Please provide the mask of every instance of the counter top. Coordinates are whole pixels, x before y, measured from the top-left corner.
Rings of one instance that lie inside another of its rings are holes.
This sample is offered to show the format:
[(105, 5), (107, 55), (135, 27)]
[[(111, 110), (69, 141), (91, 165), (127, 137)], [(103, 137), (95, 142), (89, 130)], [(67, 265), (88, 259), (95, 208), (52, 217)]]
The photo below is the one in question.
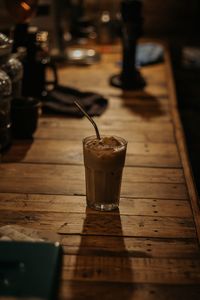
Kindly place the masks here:
[(77, 119), (51, 115), (42, 115), (33, 140), (15, 140), (11, 148), (4, 156), (0, 168), (0, 225), (15, 224), (42, 231), (55, 233), (63, 246), (64, 252), (59, 298), (63, 300), (98, 299), (148, 300), (199, 299), (200, 291), (200, 251), (199, 247), (200, 227), (200, 214), (197, 197), (187, 155), (182, 128), (179, 117), (169, 54), (166, 47), (164, 62), (142, 68), (141, 72), (148, 84), (142, 92), (124, 92), (109, 85), (109, 76), (119, 72), (118, 62), (120, 58), (119, 53), (102, 53), (102, 61), (89, 67), (62, 66), (59, 70), (59, 80), (61, 84), (101, 93), (110, 101), (108, 107), (101, 117), (95, 118), (101, 133), (121, 136), (128, 140), (126, 165), (124, 170), (119, 210), (111, 212), (99, 212), (86, 208), (84, 170), (82, 152), (82, 140), (85, 136), (94, 134), (93, 129), (86, 118)]

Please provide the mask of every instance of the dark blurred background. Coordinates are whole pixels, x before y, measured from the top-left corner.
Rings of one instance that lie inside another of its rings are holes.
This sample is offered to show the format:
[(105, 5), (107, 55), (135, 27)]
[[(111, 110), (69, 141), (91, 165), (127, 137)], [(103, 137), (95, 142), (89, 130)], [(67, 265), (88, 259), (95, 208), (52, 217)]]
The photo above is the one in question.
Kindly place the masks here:
[[(159, 0), (143, 0), (144, 30), (143, 37), (166, 39), (169, 43), (172, 59), (174, 76), (176, 85), (177, 95), (180, 113), (184, 129), (191, 163), (198, 190), (200, 193), (200, 129), (200, 36), (200, 0), (167, 0), (163, 1)], [(66, 29), (69, 25), (67, 19), (68, 13), (66, 8), (69, 2), (75, 4), (81, 3), (85, 14), (93, 19), (98, 18), (101, 11), (108, 10), (112, 16), (117, 15), (119, 8), (119, 0), (87, 0), (83, 1), (73, 0), (69, 1), (65, 0), (38, 0), (39, 4), (37, 14), (32, 18), (31, 23), (38, 26), (42, 30), (48, 30), (51, 35), (51, 39), (52, 47), (58, 47), (59, 41), (57, 36), (58, 32), (55, 26), (59, 19), (61, 26)], [(12, 25), (13, 21), (6, 11), (4, 1), (0, 0), (0, 31), (6, 32)], [(62, 11), (61, 15), (57, 13), (60, 7)], [(65, 18), (61, 21), (59, 18), (65, 14)]]
[[(144, 29), (145, 35), (149, 36), (164, 37), (162, 36), (173, 37), (177, 36), (184, 39), (193, 37), (198, 39), (197, 34), (197, 30), (200, 26), (200, 17), (199, 19), (200, 7), (199, 0), (189, 0), (191, 1), (183, 0), (167, 0), (163, 1), (159, 0), (144, 0), (144, 20), (145, 18)], [(99, 9), (109, 9), (116, 10), (118, 9), (120, 0), (103, 0), (99, 1), (93, 0), (85, 0), (83, 2), (86, 9), (91, 13), (97, 14)], [(0, 23), (1, 28), (5, 28), (12, 21), (9, 17), (4, 8), (5, 5), (3, 0), (0, 0)], [(55, 5), (52, 3), (61, 2), (67, 3), (69, 1), (57, 0), (39, 0), (39, 6), (43, 6), (43, 14), (45, 14), (44, 6)], [(47, 27), (49, 25), (42, 22), (43, 27)], [(40, 22), (41, 18), (37, 17), (37, 21)], [(73, 0), (71, 1), (75, 3), (79, 1)], [(42, 14), (41, 9), (40, 12)]]

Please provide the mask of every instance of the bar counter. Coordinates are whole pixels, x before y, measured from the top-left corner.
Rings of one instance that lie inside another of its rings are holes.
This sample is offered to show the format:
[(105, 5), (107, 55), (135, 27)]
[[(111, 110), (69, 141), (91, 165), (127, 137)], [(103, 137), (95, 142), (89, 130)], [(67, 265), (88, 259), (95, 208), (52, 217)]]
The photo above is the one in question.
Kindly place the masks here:
[(125, 300), (159, 300), (200, 299), (200, 251), (199, 247), (200, 229), (200, 215), (199, 204), (191, 171), (184, 140), (184, 135), (179, 118), (169, 52), (165, 46), (165, 62), (149, 66), (143, 67), (141, 71), (147, 83), (144, 91), (132, 92), (124, 92), (109, 85), (109, 77), (119, 72), (120, 53), (116, 51), (104, 51), (100, 62), (88, 67), (63, 66), (59, 68), (59, 80), (61, 84), (102, 94), (109, 100), (108, 109), (99, 117), (94, 118), (102, 134), (121, 136), (128, 140), (128, 147), (122, 185), (119, 210), (108, 212), (100, 212), (86, 208), (84, 171), (82, 151), (82, 139), (86, 136), (94, 134), (94, 130), (86, 118), (78, 119), (55, 115), (40, 115), (39, 124), (33, 140), (14, 140), (11, 148), (3, 157), (0, 166), (0, 225), (15, 224), (43, 232), (49, 232), (56, 235), (62, 246), (64, 253), (58, 300), (108, 299)]

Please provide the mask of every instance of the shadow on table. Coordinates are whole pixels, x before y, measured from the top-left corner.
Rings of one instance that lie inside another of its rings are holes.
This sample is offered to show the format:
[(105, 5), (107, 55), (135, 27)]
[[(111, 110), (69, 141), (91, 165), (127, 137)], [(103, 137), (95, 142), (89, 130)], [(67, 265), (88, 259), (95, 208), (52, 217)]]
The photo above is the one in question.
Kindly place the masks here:
[(25, 157), (27, 153), (31, 147), (32, 143), (33, 143), (34, 139), (25, 139), (21, 140), (13, 140), (11, 145), (2, 155), (2, 161), (3, 163), (14, 162), (22, 162)]
[(129, 91), (123, 91), (120, 97), (124, 100), (123, 101), (124, 106), (128, 107), (133, 113), (140, 116), (147, 121), (151, 121), (150, 120), (164, 115), (166, 113), (165, 112), (162, 107), (160, 102), (162, 98), (160, 99), (144, 91), (133, 92)]
[(77, 253), (73, 276), (70, 285), (70, 299), (96, 299), (94, 300), (102, 299), (106, 300), (121, 299), (126, 300), (133, 299), (134, 291), (133, 280), (134, 282), (133, 263), (134, 257), (144, 256), (144, 253), (139, 251), (127, 251), (124, 239), (120, 214), (119, 210), (109, 213), (102, 212), (98, 213), (86, 208), (86, 214), (83, 226), (79, 248)]

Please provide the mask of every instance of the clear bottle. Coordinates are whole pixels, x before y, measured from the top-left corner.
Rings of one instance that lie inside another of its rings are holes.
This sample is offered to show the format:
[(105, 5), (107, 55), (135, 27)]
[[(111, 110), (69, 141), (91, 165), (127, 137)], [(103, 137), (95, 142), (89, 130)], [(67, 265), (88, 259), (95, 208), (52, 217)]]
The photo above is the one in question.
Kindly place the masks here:
[(11, 141), (11, 122), (10, 118), (11, 100), (11, 96), (12, 88), (11, 81), (7, 74), (5, 72), (0, 69), (0, 152), (9, 146), (9, 145)]
[(4, 150), (7, 146), (8, 147), (11, 141), (11, 121), (10, 119), (11, 103), (12, 85), (11, 80), (6, 72), (4, 72), (1, 68), (2, 65), (6, 63), (9, 58), (12, 48), (12, 40), (11, 40), (4, 35), (0, 33), (0, 151)]
[(21, 96), (22, 84), (23, 70), (23, 66), (21, 62), (16, 58), (11, 56), (1, 67), (2, 70), (5, 71), (10, 78), (12, 83), (12, 98), (17, 98)]

